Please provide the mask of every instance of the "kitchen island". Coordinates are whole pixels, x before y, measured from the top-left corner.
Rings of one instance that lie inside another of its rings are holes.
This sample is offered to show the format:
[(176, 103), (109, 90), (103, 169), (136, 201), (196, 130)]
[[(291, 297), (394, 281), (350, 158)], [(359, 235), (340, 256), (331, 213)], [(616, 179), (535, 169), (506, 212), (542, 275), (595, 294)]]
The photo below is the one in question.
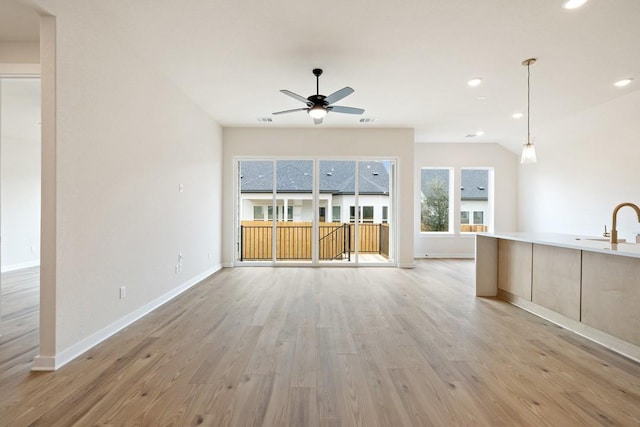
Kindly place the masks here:
[(640, 362), (640, 244), (623, 243), (611, 244), (603, 238), (598, 238), (548, 233), (478, 233), (476, 237), (476, 295), (480, 297), (498, 297)]

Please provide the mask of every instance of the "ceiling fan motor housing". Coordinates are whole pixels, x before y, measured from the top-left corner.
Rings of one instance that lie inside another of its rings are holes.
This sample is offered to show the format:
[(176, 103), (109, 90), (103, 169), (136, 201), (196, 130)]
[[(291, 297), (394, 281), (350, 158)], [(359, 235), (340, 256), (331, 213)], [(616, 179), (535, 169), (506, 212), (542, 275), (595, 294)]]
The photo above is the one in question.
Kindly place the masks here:
[(326, 96), (322, 95), (312, 95), (307, 98), (309, 102), (308, 104), (310, 103), (313, 105), (327, 106), (328, 104), (325, 100)]

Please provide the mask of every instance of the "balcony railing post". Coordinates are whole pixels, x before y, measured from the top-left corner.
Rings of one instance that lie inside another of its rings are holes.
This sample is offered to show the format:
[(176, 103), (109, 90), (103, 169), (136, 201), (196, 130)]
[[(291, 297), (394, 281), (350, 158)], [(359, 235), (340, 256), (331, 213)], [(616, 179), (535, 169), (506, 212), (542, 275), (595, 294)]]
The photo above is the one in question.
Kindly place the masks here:
[(240, 261), (243, 261), (243, 227), (241, 224), (240, 229), (240, 240), (239, 245), (240, 257)]
[(346, 251), (348, 255), (348, 261), (350, 261), (351, 245), (351, 229), (350, 224), (345, 224), (346, 229), (347, 241), (347, 246)]

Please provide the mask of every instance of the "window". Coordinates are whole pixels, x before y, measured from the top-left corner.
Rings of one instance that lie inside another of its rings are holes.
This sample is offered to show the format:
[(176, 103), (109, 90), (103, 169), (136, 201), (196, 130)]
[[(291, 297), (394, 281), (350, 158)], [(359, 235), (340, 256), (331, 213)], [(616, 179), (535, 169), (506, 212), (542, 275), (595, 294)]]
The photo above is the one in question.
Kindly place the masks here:
[[(284, 206), (277, 206), (276, 211), (276, 221), (293, 221), (293, 206), (287, 206), (287, 216), (285, 220), (284, 215)], [(271, 221), (273, 220), (273, 208), (271, 205), (267, 207), (267, 212), (268, 220)]]
[(362, 209), (361, 222), (369, 223), (373, 223), (374, 214), (374, 210), (373, 206), (363, 206)]
[[(359, 211), (359, 222), (361, 223), (365, 222), (366, 223), (373, 223), (374, 214), (373, 216), (374, 206), (360, 206)], [(355, 222), (355, 207), (350, 205), (350, 222)]]
[(341, 207), (339, 206), (333, 206), (332, 209), (332, 222), (341, 222)]
[(451, 181), (451, 169), (445, 169), (423, 168), (421, 171), (421, 201), (420, 230), (423, 232), (451, 232), (451, 227), (450, 219), (451, 193), (450, 185)]
[(492, 194), (493, 182), (493, 171), (489, 168), (462, 168), (461, 173), (460, 211), (461, 219), (460, 232), (483, 232), (490, 231), (491, 217), (493, 198)]
[(388, 223), (388, 206), (382, 206), (382, 223)]
[(461, 213), (460, 220), (461, 224), (469, 224), (469, 211), (461, 211)]
[(264, 207), (262, 206), (253, 206), (253, 220), (256, 221), (263, 221), (264, 219)]

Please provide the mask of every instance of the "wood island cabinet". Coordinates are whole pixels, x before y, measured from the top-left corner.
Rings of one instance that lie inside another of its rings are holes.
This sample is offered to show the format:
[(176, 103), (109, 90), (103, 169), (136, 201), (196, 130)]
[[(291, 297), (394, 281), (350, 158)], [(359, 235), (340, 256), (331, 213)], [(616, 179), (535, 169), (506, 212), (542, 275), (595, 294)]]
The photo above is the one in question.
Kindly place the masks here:
[(480, 234), (476, 235), (476, 295), (482, 297), (498, 297), (546, 319), (591, 339), (640, 363), (640, 244), (611, 244), (598, 238), (594, 238), (546, 233), (524, 233)]
[(582, 322), (588, 325), (623, 339), (636, 345), (640, 345), (640, 259), (584, 251), (582, 267)]
[(577, 250), (544, 245), (533, 244), (533, 257), (532, 302), (576, 320), (580, 321), (581, 275), (581, 251)]
[(528, 243), (501, 239), (498, 242), (498, 289), (531, 301), (532, 256), (532, 244)]

